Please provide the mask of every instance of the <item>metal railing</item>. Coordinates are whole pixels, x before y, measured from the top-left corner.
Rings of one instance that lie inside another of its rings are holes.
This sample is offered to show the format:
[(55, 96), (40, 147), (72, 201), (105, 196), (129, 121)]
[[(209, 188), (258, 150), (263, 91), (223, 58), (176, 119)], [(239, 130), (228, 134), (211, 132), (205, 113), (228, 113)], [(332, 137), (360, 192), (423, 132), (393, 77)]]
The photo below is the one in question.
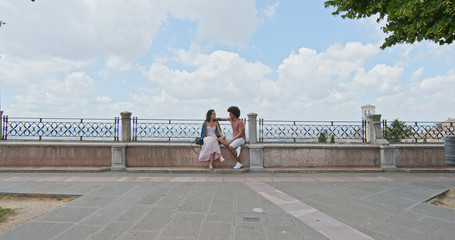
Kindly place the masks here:
[(3, 116), (2, 130), (2, 140), (13, 139), (52, 140), (64, 139), (67, 140), (78, 140), (80, 141), (89, 139), (92, 140), (108, 140), (119, 141), (119, 118), (109, 119), (88, 119), (66, 118), (10, 118), (7, 116)]
[(332, 136), (339, 141), (341, 139), (345, 139), (356, 140), (360, 142), (366, 142), (366, 121), (360, 121), (356, 122), (350, 121), (287, 121), (269, 120), (259, 119), (259, 142), (317, 142), (318, 138), (323, 134), (330, 140)]
[[(201, 130), (204, 120), (186, 119), (140, 119), (133, 117), (132, 136), (133, 141), (192, 141), (201, 134)], [(232, 129), (230, 125), (230, 122), (220, 121), (221, 130), (225, 136), (232, 137)]]
[(386, 138), (389, 137), (396, 137), (400, 139), (404, 142), (432, 142), (430, 141), (442, 142), (444, 137), (450, 135), (455, 135), (455, 127), (454, 123), (450, 122), (445, 123), (443, 122), (428, 122), (420, 121), (422, 122), (412, 121), (399, 121), (405, 123), (398, 129), (394, 129), (398, 127), (392, 125), (392, 121), (383, 120), (382, 124), (383, 134)]

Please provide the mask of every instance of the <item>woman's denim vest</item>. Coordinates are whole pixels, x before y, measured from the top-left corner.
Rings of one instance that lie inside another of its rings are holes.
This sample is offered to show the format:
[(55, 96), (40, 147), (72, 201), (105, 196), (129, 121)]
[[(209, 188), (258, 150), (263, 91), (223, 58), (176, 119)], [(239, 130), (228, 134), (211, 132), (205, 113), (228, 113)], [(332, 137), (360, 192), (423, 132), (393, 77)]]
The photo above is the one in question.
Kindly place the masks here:
[[(201, 137), (202, 138), (206, 137), (206, 122), (205, 120), (202, 126)], [(217, 138), (221, 137), (220, 133), (218, 132), (218, 128), (215, 129), (215, 133), (217, 137)], [(215, 121), (220, 128), (221, 130), (221, 128), (218, 121)]]

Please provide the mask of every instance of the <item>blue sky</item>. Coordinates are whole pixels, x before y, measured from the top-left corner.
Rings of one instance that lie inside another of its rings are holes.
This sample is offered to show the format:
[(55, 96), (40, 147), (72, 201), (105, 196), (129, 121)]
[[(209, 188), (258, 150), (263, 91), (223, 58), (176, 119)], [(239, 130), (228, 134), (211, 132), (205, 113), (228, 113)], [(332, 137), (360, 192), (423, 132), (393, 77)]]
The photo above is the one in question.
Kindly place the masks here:
[(20, 117), (88, 117), (111, 118), (123, 111), (132, 111), (134, 116), (145, 118), (203, 118), (207, 109), (214, 108), (222, 117), (230, 105), (240, 106), (243, 116), (254, 111), (262, 118), (280, 120), (360, 120), (362, 105), (371, 104), (376, 106), (376, 112), (388, 119), (440, 121), (455, 117), (455, 46), (440, 46), (430, 42), (398, 45), (384, 50), (378, 49), (386, 36), (374, 18), (357, 20), (344, 19), (331, 15), (332, 9), (324, 9), (324, 1), (303, 0), (263, 1), (239, 0), (197, 0), (193, 1), (175, 0), (136, 0), (130, 1), (110, 0), (72, 0), (62, 1), (52, 0), (32, 2), (25, 0), (0, 0), (0, 20), (8, 23), (0, 28), (0, 64), (1, 108), (6, 115)]

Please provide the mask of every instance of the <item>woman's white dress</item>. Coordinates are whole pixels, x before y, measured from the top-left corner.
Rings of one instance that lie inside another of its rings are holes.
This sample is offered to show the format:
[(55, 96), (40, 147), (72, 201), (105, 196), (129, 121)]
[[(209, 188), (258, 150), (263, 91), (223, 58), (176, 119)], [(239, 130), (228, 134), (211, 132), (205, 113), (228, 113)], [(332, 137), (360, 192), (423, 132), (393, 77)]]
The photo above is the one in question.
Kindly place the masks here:
[(220, 156), (217, 154), (221, 153), (219, 145), (215, 134), (216, 126), (214, 127), (207, 126), (206, 131), (207, 135), (203, 140), (203, 144), (200, 151), (198, 160), (201, 161), (209, 161), (210, 159), (210, 155), (215, 152), (215, 156), (214, 159), (216, 159)]

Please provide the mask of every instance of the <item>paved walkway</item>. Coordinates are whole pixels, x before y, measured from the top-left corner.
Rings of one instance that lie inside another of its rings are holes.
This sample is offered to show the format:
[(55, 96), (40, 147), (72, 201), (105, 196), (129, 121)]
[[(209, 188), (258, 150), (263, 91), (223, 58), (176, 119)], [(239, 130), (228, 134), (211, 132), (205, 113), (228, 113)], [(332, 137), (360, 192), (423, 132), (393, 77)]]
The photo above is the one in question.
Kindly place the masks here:
[(455, 239), (455, 210), (431, 205), (425, 201), (455, 186), (455, 174), (441, 173), (317, 173), (283, 174), (261, 173), (217, 174), (152, 174), (107, 172), (103, 173), (0, 173), (0, 193), (28, 193), (81, 195), (81, 197), (63, 206), (0, 235), (0, 239), (44, 240), (65, 239), (120, 239), (124, 240), (157, 239), (299, 239), (413, 239)]

